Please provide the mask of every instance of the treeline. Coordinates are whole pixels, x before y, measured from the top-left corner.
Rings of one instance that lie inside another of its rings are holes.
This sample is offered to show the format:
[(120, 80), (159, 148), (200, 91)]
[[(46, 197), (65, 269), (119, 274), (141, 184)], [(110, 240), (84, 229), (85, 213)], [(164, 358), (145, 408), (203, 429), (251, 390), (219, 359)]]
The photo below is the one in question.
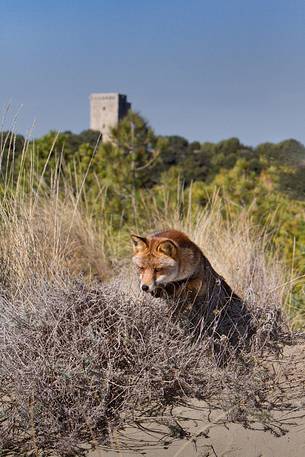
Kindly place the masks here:
[[(205, 142), (190, 142), (181, 136), (156, 136), (145, 120), (135, 113), (130, 113), (113, 132), (113, 142), (109, 144), (102, 144), (99, 132), (88, 130), (75, 134), (69, 131), (58, 133), (53, 131), (29, 143), (30, 151), (25, 159), (33, 165), (38, 173), (44, 169), (47, 159), (49, 175), (59, 161), (62, 170), (73, 165), (78, 171), (86, 169), (91, 161), (91, 173), (97, 176), (108, 185), (119, 179), (114, 169), (121, 166), (120, 173), (131, 172), (132, 176), (126, 177), (137, 188), (150, 188), (176, 176), (180, 178), (182, 184), (186, 187), (195, 182), (212, 183), (219, 174), (224, 175), (239, 170), (249, 179), (260, 178), (265, 180), (266, 188), (271, 188), (297, 200), (305, 200), (305, 147), (298, 141), (291, 139), (278, 143), (264, 143), (254, 147), (242, 144), (238, 138), (230, 138), (217, 143)], [(16, 164), (20, 163), (26, 140), (22, 135), (11, 136), (9, 132), (0, 132), (1, 170), (0, 179), (2, 183), (13, 158)], [(20, 170), (15, 166), (15, 174)]]

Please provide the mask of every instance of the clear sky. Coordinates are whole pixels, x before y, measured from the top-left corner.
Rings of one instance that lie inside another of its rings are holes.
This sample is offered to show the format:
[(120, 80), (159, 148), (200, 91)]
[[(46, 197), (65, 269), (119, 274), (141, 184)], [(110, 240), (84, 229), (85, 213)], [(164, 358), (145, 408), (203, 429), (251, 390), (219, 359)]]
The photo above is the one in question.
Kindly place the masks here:
[(94, 92), (119, 92), (127, 94), (134, 108), (147, 118), (157, 133), (182, 135), (191, 140), (216, 141), (236, 135), (248, 145), (294, 137), (305, 144), (305, 0), (66, 0), (0, 0), (0, 110), (11, 104), (11, 116), (23, 105), (17, 116), (17, 130), (24, 134), (36, 120), (33, 136), (39, 136), (52, 129), (78, 132), (89, 127), (89, 93)]

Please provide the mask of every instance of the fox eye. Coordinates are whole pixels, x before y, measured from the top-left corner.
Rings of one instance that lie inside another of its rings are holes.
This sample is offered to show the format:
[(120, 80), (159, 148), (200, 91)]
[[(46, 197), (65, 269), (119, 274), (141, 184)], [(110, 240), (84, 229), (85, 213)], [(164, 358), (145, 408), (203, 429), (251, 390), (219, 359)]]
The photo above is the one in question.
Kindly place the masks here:
[(162, 268), (155, 268), (155, 272), (157, 272), (157, 273), (162, 271)]

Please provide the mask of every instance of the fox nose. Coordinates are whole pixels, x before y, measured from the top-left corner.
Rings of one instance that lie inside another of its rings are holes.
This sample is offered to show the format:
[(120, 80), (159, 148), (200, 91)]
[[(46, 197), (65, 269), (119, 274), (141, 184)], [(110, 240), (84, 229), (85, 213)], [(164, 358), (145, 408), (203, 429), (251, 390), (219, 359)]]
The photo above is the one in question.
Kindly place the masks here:
[(141, 286), (143, 291), (147, 292), (149, 290), (149, 286), (148, 286), (144, 284)]

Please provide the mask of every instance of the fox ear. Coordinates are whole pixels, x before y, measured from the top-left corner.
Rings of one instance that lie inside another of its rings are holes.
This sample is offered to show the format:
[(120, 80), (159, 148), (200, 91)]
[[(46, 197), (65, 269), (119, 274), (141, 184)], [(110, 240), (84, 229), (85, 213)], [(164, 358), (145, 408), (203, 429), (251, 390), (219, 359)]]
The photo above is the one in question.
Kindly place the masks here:
[(131, 238), (133, 243), (133, 248), (135, 253), (145, 250), (148, 246), (147, 240), (145, 237), (141, 237), (137, 235), (131, 234)]
[(165, 240), (160, 243), (157, 250), (168, 256), (172, 258), (175, 258), (177, 251), (177, 246), (170, 240)]

